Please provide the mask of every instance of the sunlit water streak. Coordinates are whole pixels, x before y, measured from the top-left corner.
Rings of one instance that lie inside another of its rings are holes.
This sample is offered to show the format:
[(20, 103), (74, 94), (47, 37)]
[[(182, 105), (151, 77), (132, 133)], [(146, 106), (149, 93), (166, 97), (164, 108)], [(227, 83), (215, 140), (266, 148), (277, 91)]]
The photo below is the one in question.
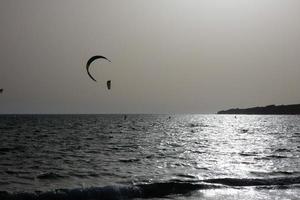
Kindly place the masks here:
[[(69, 189), (114, 186), (118, 185), (147, 187), (144, 191), (151, 185), (151, 194), (156, 191), (157, 184), (162, 182), (166, 192), (170, 185), (175, 188), (164, 194), (157, 194), (160, 198), (166, 197), (176, 199), (196, 199), (200, 197), (206, 199), (274, 199), (274, 197), (294, 198), (300, 195), (300, 116), (294, 116), (198, 115), (174, 115), (170, 117), (166, 115), (128, 115), (126, 121), (122, 115), (37, 115), (15, 116), (0, 116), (0, 191), (6, 191), (11, 193), (22, 192), (32, 193), (37, 190), (44, 191), (65, 188)], [(203, 180), (214, 180), (218, 181), (210, 184), (214, 186), (203, 189)], [(256, 179), (265, 181), (263, 185), (257, 185)], [(190, 187), (188, 191), (179, 191), (186, 186)], [(271, 184), (280, 178), (279, 184)], [(222, 177), (231, 179), (224, 182)]]

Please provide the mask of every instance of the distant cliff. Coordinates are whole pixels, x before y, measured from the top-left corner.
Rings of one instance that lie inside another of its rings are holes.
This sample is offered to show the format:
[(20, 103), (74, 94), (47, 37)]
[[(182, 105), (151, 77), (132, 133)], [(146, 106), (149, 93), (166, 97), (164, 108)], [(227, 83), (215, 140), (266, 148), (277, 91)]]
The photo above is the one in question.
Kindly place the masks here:
[(243, 109), (239, 109), (239, 108), (232, 109), (220, 111), (216, 114), (265, 114), (276, 115), (274, 114), (296, 115), (300, 115), (300, 104), (296, 104), (292, 105), (271, 105), (263, 107), (255, 107)]

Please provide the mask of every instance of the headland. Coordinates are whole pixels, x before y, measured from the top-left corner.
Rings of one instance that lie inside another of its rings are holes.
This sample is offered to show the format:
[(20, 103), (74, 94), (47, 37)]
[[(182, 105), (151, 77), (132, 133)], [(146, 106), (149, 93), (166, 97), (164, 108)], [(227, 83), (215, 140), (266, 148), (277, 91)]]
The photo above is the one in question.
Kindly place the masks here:
[(223, 110), (216, 113), (219, 114), (249, 114), (268, 115), (300, 115), (300, 104), (293, 104), (291, 105), (270, 105), (263, 107), (254, 107), (242, 109), (238, 108), (234, 108), (227, 110)]

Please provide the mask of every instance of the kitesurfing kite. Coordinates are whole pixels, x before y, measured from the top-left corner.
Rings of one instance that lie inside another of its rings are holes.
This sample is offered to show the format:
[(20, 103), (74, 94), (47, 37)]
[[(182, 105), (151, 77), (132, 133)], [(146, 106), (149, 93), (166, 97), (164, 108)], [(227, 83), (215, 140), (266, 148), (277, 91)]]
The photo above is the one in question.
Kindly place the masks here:
[[(89, 76), (93, 81), (97, 82), (97, 80), (91, 75), (90, 70), (89, 71), (91, 65), (95, 60), (99, 59), (103, 59), (108, 61), (111, 62), (108, 58), (105, 57), (100, 55), (97, 55), (92, 57), (87, 61), (86, 68), (87, 72)], [(111, 85), (111, 80), (108, 80), (107, 83), (107, 87), (110, 91)]]

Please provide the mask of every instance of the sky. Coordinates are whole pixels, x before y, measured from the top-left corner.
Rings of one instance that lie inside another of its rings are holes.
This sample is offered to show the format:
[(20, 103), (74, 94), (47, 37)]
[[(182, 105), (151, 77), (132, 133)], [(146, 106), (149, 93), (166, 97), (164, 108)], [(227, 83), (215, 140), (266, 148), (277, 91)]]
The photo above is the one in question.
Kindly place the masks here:
[[(137, 0), (25, 0), (0, 0), (0, 88), (4, 88), (4, 92), (0, 95), (0, 113), (4, 114), (21, 113), (66, 114), (101, 113), (214, 113), (220, 110), (239, 107), (262, 106), (272, 104), (293, 104), (300, 103), (300, 0), (294, 0)], [(104, 55), (113, 62), (97, 61), (91, 66), (91, 72), (98, 82), (91, 81), (85, 70), (86, 61), (93, 55)], [(112, 89), (107, 91), (105, 84), (107, 80), (112, 80)]]

